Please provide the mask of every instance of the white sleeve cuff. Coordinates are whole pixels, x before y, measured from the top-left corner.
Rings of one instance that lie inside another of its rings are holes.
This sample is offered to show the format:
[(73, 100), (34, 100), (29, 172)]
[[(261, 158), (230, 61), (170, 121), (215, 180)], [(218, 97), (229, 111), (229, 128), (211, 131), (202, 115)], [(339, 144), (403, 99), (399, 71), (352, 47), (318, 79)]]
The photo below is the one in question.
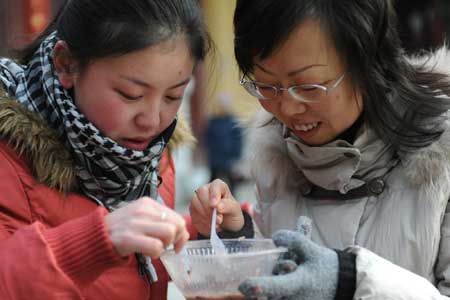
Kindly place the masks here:
[(354, 299), (375, 300), (426, 300), (445, 299), (449, 300), (450, 298), (441, 295), (435, 286), (424, 278), (396, 265), (368, 250), (361, 247), (356, 246), (345, 249), (347, 251), (356, 254), (357, 281)]

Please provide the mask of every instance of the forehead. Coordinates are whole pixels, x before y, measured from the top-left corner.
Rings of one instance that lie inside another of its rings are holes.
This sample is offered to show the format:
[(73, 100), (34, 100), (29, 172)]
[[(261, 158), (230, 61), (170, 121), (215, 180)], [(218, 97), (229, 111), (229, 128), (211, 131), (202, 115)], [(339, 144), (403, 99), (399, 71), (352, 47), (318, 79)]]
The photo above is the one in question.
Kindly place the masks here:
[(115, 56), (94, 60), (87, 68), (88, 73), (96, 75), (99, 78), (109, 78), (113, 79), (120, 75), (136, 77), (144, 81), (151, 81), (157, 83), (163, 80), (178, 80), (188, 76), (192, 73), (195, 62), (192, 54), (184, 36), (180, 35), (172, 39), (138, 50), (119, 56)]
[(180, 35), (175, 37), (142, 49), (136, 50), (120, 56), (114, 56), (101, 59), (97, 62), (103, 63), (105, 66), (114, 67), (132, 66), (145, 68), (161, 60), (161, 58), (181, 58), (194, 60), (193, 58), (186, 39), (183, 35)]
[(255, 58), (255, 63), (265, 67), (279, 72), (288, 73), (293, 69), (298, 69), (299, 67), (311, 65), (322, 65), (339, 68), (341, 64), (340, 59), (327, 31), (322, 27), (318, 21), (311, 19), (307, 19), (295, 28), (284, 43), (278, 48), (268, 57), (262, 60)]

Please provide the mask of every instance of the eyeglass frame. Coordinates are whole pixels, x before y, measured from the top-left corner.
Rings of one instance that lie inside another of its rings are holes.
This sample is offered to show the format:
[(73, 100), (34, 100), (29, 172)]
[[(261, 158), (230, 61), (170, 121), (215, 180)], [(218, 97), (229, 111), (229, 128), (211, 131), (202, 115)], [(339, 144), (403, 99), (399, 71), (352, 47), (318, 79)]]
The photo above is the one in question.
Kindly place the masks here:
[(305, 103), (317, 103), (321, 100), (312, 100), (304, 99), (294, 92), (294, 89), (300, 87), (317, 88), (323, 90), (327, 96), (332, 90), (338, 87), (345, 77), (345, 73), (344, 73), (335, 79), (336, 81), (332, 86), (328, 87), (323, 85), (317, 84), (310, 84), (294, 85), (286, 88), (272, 85), (259, 82), (252, 80), (246, 80), (244, 74), (240, 81), (240, 85), (244, 87), (244, 88), (250, 95), (259, 99), (263, 101), (268, 100), (274, 98), (262, 98), (254, 96), (245, 86), (246, 83), (251, 83), (258, 87), (255, 83), (261, 85), (267, 88), (272, 88), (275, 92), (275, 98), (279, 96), (282, 91), (287, 91), (289, 95), (300, 102)]

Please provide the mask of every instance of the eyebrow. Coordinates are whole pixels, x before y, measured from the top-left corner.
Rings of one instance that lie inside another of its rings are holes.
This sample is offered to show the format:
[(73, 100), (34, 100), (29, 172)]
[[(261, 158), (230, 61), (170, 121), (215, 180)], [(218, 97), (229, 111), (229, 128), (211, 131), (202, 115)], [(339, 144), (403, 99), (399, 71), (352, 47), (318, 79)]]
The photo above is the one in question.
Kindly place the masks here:
[[(119, 76), (123, 79), (131, 82), (135, 84), (146, 88), (150, 88), (151, 86), (150, 84), (136, 78), (126, 76), (122, 75), (123, 76)], [(181, 86), (186, 85), (191, 80), (191, 76), (189, 76), (189, 77), (182, 81), (174, 85), (169, 87), (169, 89), (174, 89)]]
[[(288, 76), (291, 77), (307, 70), (313, 67), (319, 67), (317, 66), (323, 67), (327, 65), (321, 64), (311, 64), (313, 65), (308, 65), (292, 71), (288, 73)], [(276, 76), (276, 74), (266, 69), (260, 65), (259, 64), (255, 64), (255, 66), (262, 70), (264, 72), (273, 76)]]

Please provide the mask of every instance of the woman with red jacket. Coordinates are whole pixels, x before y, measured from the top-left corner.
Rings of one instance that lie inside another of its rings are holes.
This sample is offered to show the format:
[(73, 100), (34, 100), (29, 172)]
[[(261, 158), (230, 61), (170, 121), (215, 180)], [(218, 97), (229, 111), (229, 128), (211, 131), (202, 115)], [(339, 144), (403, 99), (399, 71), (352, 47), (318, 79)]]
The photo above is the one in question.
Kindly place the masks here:
[(196, 0), (74, 0), (68, 2), (41, 36), (21, 53), (20, 62), (5, 58), (0, 59), (0, 299), (166, 299), (168, 277), (157, 259), (165, 248), (172, 244), (178, 252), (189, 238), (185, 219), (173, 211), (174, 193), (174, 167), (167, 146), (190, 137), (177, 116), (183, 95), (197, 62), (204, 58), (210, 45)]

